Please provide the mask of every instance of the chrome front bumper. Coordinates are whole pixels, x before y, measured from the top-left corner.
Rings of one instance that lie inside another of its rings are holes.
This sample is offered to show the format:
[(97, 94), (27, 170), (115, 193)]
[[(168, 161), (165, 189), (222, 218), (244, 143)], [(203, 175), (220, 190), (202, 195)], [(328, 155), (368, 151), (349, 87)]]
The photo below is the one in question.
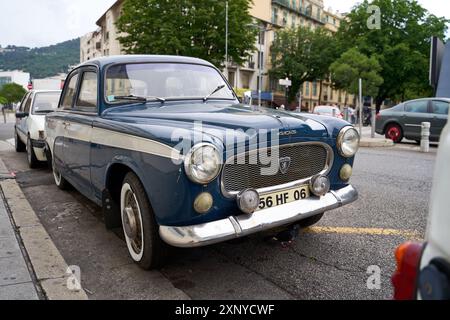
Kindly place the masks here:
[(322, 198), (314, 197), (308, 199), (290, 203), (276, 207), (259, 211), (251, 215), (243, 215), (194, 226), (176, 227), (160, 226), (160, 235), (163, 240), (171, 246), (185, 248), (198, 247), (205, 246), (221, 242), (246, 236), (255, 233), (294, 223), (312, 216), (319, 214), (338, 208), (356, 201), (358, 197), (358, 193), (353, 186), (349, 186), (337, 191), (332, 191)]

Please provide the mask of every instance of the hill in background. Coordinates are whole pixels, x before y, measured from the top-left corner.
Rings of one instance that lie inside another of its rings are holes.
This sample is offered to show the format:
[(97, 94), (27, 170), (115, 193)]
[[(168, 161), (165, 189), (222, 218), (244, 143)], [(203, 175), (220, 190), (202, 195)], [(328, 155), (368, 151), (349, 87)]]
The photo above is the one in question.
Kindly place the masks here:
[(20, 70), (30, 73), (32, 78), (44, 78), (56, 75), (60, 73), (67, 73), (69, 66), (80, 64), (79, 63), (80, 38), (67, 41), (51, 46), (31, 49), (26, 47), (21, 47), (9, 46), (0, 50), (0, 70)]

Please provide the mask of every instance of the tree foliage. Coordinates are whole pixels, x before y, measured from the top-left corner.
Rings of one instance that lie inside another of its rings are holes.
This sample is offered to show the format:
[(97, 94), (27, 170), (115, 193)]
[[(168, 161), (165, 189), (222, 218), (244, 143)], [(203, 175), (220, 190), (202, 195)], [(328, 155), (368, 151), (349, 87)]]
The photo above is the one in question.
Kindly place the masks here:
[[(380, 87), (376, 99), (378, 109), (386, 98), (397, 98), (405, 100), (422, 96), (430, 96), (432, 92), (428, 82), (430, 43), (430, 37), (437, 36), (444, 40), (448, 21), (431, 14), (414, 0), (366, 0), (354, 7), (352, 11), (342, 23), (337, 36), (342, 49), (355, 47), (363, 54), (370, 57), (375, 56), (382, 67), (380, 74), (385, 81)], [(381, 27), (369, 29), (367, 23), (373, 13), (368, 10), (370, 5), (375, 5), (380, 8), (381, 18)]]
[(280, 79), (288, 77), (292, 80), (292, 86), (290, 93), (289, 100), (292, 101), (305, 81), (310, 81), (323, 80), (328, 77), (329, 67), (338, 56), (337, 45), (335, 40), (329, 32), (322, 28), (311, 29), (304, 27), (300, 27), (296, 29), (285, 29), (277, 32), (271, 49), (272, 55), (272, 69), (270, 72), (273, 77)]
[(75, 65), (79, 63), (80, 57), (80, 39), (75, 39), (47, 47), (35, 48), (31, 49), (26, 47), (20, 47), (10, 46), (6, 49), (10, 49), (0, 54), (0, 70), (21, 70), (25, 72), (29, 72), (32, 78), (44, 78), (67, 72), (70, 65)]
[(383, 84), (383, 80), (379, 73), (381, 71), (381, 67), (375, 56), (369, 57), (359, 52), (355, 47), (347, 51), (337, 60), (330, 66), (331, 78), (335, 88), (344, 90), (348, 93), (357, 95), (359, 91), (359, 79), (362, 79), (364, 94), (368, 96), (378, 96), (379, 87)]
[[(176, 1), (164, 0), (128, 0), (124, 3), (123, 12), (117, 23), (118, 30), (123, 34), (118, 39), (125, 48), (127, 53), (142, 54), (165, 54), (191, 56), (205, 59), (217, 66), (223, 66), (225, 60), (226, 16), (225, 1), (209, 0), (180, 0)], [(251, 0), (229, 0), (229, 58), (240, 65), (254, 49), (254, 40), (257, 34), (256, 28), (248, 27), (253, 21), (249, 13)]]
[(21, 86), (15, 83), (10, 83), (3, 85), (0, 91), (0, 98), (4, 97), (3, 98), (5, 102), (1, 104), (11, 104), (16, 103), (21, 101), (23, 97), (26, 93), (26, 90)]

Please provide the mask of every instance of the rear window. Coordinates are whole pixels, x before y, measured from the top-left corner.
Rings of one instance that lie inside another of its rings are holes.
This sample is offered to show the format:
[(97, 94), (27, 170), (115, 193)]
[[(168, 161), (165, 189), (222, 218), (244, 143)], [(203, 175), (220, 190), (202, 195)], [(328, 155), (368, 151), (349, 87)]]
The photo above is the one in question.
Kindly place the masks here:
[(34, 100), (33, 109), (33, 113), (36, 114), (43, 114), (52, 112), (56, 110), (58, 106), (60, 96), (60, 92), (47, 92), (43, 93), (36, 93)]

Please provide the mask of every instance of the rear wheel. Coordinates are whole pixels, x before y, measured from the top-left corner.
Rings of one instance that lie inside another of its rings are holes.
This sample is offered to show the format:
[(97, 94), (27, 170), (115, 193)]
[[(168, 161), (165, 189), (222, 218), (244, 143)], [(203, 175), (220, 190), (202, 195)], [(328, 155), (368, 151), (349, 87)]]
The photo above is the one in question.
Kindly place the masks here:
[(386, 138), (391, 140), (395, 143), (400, 143), (403, 139), (403, 132), (401, 127), (397, 124), (391, 124), (387, 126), (386, 131), (386, 135), (385, 133)]
[(17, 132), (17, 129), (15, 129), (14, 140), (15, 138), (15, 148), (16, 152), (24, 152), (26, 150), (26, 146), (20, 139)]
[(159, 268), (164, 264), (167, 252), (167, 246), (162, 240), (159, 235), (159, 227), (156, 222), (154, 214), (143, 186), (137, 176), (133, 173), (128, 173), (123, 181), (120, 198), (120, 205), (123, 229), (128, 250), (131, 257), (140, 267), (146, 270)]
[(52, 166), (53, 175), (54, 177), (55, 183), (59, 189), (64, 190), (68, 190), (70, 187), (70, 185), (65, 178), (64, 178), (56, 167), (53, 161)]
[(323, 213), (305, 219), (300, 221), (299, 224), (302, 229), (304, 229), (312, 226), (316, 224), (323, 218), (324, 214), (325, 213)]
[(30, 137), (28, 137), (27, 142), (27, 147), (26, 145), (27, 153), (27, 158), (29, 166), (32, 169), (34, 169), (38, 167), (40, 163), (36, 157), (32, 143)]

